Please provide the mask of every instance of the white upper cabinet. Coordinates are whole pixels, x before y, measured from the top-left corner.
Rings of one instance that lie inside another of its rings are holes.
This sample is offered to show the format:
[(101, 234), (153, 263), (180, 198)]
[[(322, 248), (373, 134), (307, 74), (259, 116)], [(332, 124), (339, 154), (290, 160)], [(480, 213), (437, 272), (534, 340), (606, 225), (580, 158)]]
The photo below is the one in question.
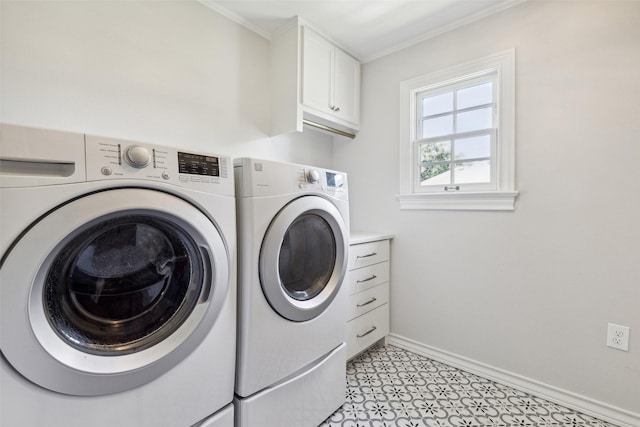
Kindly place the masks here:
[(305, 125), (314, 127), (329, 128), (338, 133), (353, 137), (359, 129), (360, 111), (360, 63), (352, 57), (303, 24), (296, 18), (273, 35), (271, 42), (271, 73), (272, 125), (271, 134), (275, 135), (297, 131), (303, 131)]
[(360, 66), (359, 62), (308, 28), (303, 28), (302, 83), (302, 104), (310, 109), (314, 109), (334, 117), (338, 120), (346, 121), (357, 127), (359, 123), (360, 77)]
[(333, 93), (334, 47), (316, 34), (309, 30), (303, 28), (302, 82), (302, 89), (301, 96), (303, 105), (331, 114), (334, 112), (332, 103), (333, 99)]
[(340, 117), (359, 126), (360, 118), (360, 64), (357, 60), (337, 48), (334, 52), (334, 104), (339, 109)]

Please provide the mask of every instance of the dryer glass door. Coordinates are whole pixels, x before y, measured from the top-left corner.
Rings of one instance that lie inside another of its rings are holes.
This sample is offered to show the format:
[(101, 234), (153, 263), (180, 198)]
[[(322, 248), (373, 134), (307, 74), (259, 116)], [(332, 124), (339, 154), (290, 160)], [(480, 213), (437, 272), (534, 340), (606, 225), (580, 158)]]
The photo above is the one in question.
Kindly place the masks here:
[(306, 196), (294, 200), (280, 210), (271, 223), (265, 235), (260, 255), (260, 280), (263, 291), (269, 303), (276, 312), (285, 318), (294, 321), (307, 321), (320, 315), (331, 303), (342, 286), (347, 264), (348, 229), (338, 209), (330, 201), (318, 196)]
[(278, 269), (283, 289), (290, 297), (300, 301), (310, 300), (318, 295), (328, 284), (335, 267), (336, 257), (336, 241), (330, 223), (320, 215), (313, 213), (305, 213), (296, 218), (286, 231), (280, 250)]

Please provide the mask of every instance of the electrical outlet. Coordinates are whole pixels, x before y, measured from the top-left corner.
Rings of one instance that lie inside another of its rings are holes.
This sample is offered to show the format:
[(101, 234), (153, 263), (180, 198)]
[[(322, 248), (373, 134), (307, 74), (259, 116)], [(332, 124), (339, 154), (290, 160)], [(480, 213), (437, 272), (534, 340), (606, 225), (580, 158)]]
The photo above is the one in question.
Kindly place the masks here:
[(625, 351), (628, 351), (629, 343), (629, 338), (630, 328), (625, 326), (616, 325), (609, 322), (607, 332), (607, 346), (613, 348)]

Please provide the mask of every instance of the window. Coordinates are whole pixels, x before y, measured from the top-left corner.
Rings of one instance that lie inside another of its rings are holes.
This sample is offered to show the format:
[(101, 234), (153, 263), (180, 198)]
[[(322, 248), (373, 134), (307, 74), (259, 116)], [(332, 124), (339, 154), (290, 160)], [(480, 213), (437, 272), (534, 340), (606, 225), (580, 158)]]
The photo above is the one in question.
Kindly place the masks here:
[(502, 53), (406, 81), (401, 84), (400, 180), (401, 186), (399, 197), (402, 209), (434, 209), (513, 210), (517, 193), (514, 188), (514, 49)]

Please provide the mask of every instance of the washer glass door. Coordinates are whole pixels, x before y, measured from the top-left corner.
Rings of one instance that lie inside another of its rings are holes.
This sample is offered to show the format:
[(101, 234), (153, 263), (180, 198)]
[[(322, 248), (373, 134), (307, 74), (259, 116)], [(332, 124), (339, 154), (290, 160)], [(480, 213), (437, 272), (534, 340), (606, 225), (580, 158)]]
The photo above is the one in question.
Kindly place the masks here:
[(260, 255), (260, 280), (263, 291), (272, 308), (284, 318), (295, 321), (307, 321), (320, 315), (331, 303), (341, 287), (346, 269), (347, 237), (348, 230), (340, 212), (330, 201), (318, 196), (306, 196), (294, 200), (284, 207), (274, 218), (265, 235)]
[(86, 396), (110, 394), (135, 388), (160, 376), (182, 361), (207, 338), (229, 294), (230, 258), (222, 235), (212, 217), (186, 201), (171, 194), (149, 189), (123, 188), (91, 193), (68, 202), (47, 213), (22, 234), (3, 259), (0, 271), (0, 342), (3, 354), (14, 369), (37, 385), (65, 394)]
[(105, 219), (91, 226), (65, 244), (55, 257), (47, 273), (44, 286), (44, 305), (47, 319), (59, 336), (73, 346), (89, 353), (109, 355), (133, 353), (152, 346), (172, 334), (187, 318), (195, 306), (204, 284), (205, 268), (199, 248), (191, 237), (175, 224), (164, 219), (138, 214)]

